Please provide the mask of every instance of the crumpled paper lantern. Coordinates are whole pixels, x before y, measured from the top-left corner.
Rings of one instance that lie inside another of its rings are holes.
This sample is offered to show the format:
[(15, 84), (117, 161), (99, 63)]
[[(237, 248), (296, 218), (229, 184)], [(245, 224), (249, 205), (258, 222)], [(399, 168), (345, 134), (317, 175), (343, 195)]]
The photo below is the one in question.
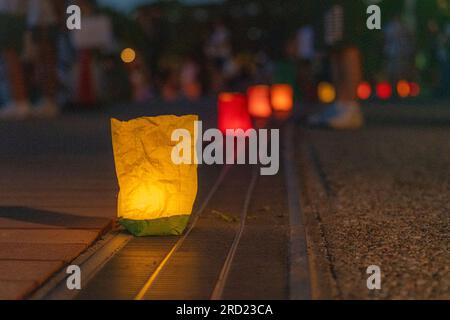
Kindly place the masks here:
[(174, 116), (143, 117), (128, 121), (121, 121), (111, 118), (112, 139), (116, 171), (120, 190), (118, 198), (118, 211), (119, 223), (136, 236), (163, 235), (180, 235), (186, 227), (190, 217), (197, 192), (197, 166), (194, 160), (189, 164), (175, 164), (172, 160), (171, 156), (173, 148), (180, 142), (171, 140), (172, 132), (177, 129), (185, 129), (191, 134), (191, 154), (193, 158), (196, 142), (194, 138), (194, 123), (198, 118), (197, 116), (189, 115), (180, 117)]
[(248, 105), (248, 109), (251, 116), (259, 118), (266, 118), (271, 116), (272, 112), (271, 104), (270, 99), (270, 87), (266, 85), (256, 85), (251, 87), (247, 89)]

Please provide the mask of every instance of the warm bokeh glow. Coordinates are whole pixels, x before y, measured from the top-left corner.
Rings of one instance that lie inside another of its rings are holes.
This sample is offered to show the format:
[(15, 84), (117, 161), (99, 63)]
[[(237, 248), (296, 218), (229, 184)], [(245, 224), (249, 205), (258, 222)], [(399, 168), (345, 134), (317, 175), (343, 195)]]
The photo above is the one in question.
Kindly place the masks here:
[(285, 84), (274, 84), (271, 88), (271, 100), (272, 106), (275, 111), (281, 111), (286, 112), (292, 110), (294, 102), (294, 95), (292, 86)]
[(372, 89), (370, 83), (366, 82), (363, 82), (359, 84), (357, 88), (357, 94), (358, 98), (362, 100), (366, 100), (370, 98), (372, 94)]
[(318, 86), (318, 96), (319, 100), (323, 103), (330, 103), (334, 101), (336, 97), (336, 92), (335, 87), (331, 84), (327, 82), (320, 82)]
[(248, 109), (251, 116), (261, 118), (266, 118), (271, 116), (272, 111), (270, 103), (270, 87), (266, 85), (258, 85), (250, 87), (247, 91), (248, 103)]
[(129, 48), (125, 48), (121, 53), (121, 60), (125, 63), (130, 63), (134, 61), (136, 57), (136, 53), (133, 49)]
[(415, 82), (412, 82), (409, 84), (410, 88), (410, 96), (412, 97), (416, 97), (420, 95), (421, 89), (419, 84)]
[(248, 112), (247, 105), (247, 100), (245, 95), (237, 93), (221, 93), (218, 98), (218, 128), (225, 134), (227, 129), (241, 129), (245, 131), (252, 128), (252, 124), (250, 116)]
[(385, 100), (391, 98), (392, 94), (392, 89), (391, 85), (387, 82), (381, 82), (377, 85), (376, 92), (377, 90), (377, 95), (380, 99)]
[(408, 97), (410, 95), (411, 91), (410, 85), (407, 81), (403, 80), (400, 80), (397, 84), (397, 93), (399, 97), (404, 98)]

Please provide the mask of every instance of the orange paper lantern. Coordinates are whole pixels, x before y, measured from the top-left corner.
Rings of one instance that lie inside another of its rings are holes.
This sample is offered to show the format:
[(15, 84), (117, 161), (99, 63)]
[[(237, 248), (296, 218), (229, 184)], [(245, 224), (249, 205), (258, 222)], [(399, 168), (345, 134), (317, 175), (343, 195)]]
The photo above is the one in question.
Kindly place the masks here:
[(270, 103), (270, 87), (266, 85), (257, 85), (251, 87), (247, 90), (248, 104), (248, 110), (250, 115), (254, 117), (261, 118), (266, 118), (271, 116), (272, 111)]
[(229, 129), (234, 130), (241, 129), (245, 131), (252, 128), (252, 124), (250, 116), (248, 112), (247, 105), (247, 100), (245, 95), (237, 93), (223, 93), (219, 95), (218, 102), (218, 127), (225, 135), (228, 128)]
[(404, 98), (405, 98), (409, 96), (411, 92), (411, 88), (409, 82), (408, 82), (405, 80), (400, 80), (397, 84), (397, 93), (399, 97)]
[(420, 93), (421, 89), (419, 84), (415, 82), (412, 82), (408, 85), (410, 85), (410, 93), (411, 97), (416, 97), (420, 95)]
[(357, 90), (357, 94), (358, 98), (362, 100), (366, 100), (369, 99), (372, 94), (372, 92), (371, 85), (367, 82), (363, 82), (359, 84)]
[(277, 111), (287, 112), (292, 110), (294, 97), (293, 89), (290, 85), (286, 84), (276, 84), (271, 86), (271, 101), (273, 109)]

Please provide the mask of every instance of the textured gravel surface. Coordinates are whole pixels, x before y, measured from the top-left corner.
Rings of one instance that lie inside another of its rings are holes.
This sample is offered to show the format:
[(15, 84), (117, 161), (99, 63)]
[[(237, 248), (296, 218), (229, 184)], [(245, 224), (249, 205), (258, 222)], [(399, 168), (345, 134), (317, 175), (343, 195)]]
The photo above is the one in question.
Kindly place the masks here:
[[(369, 124), (365, 129), (353, 132), (337, 132), (322, 130), (307, 130), (305, 140), (310, 142), (321, 174), (324, 190), (328, 189), (327, 204), (318, 203), (318, 222), (323, 231), (323, 240), (327, 247), (330, 270), (337, 289), (336, 298), (363, 299), (367, 298), (420, 299), (450, 299), (450, 108), (432, 108), (428, 114), (425, 107), (405, 107), (395, 110), (386, 107), (368, 113)], [(370, 265), (379, 265), (382, 273), (382, 290), (371, 291), (366, 288), (366, 268)]]

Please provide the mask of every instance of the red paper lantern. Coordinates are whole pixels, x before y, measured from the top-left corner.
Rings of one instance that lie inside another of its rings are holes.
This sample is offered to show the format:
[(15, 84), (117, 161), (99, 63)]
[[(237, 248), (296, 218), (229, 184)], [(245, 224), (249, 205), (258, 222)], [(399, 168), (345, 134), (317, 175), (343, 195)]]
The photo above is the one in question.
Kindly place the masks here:
[(293, 89), (290, 85), (286, 84), (276, 84), (271, 86), (271, 101), (273, 109), (276, 111), (288, 112), (292, 110), (294, 101), (293, 95), (294, 97)]
[(371, 85), (367, 82), (363, 82), (359, 84), (357, 90), (357, 94), (358, 98), (362, 100), (366, 100), (369, 99), (372, 94), (372, 90)]
[(391, 98), (392, 94), (392, 89), (391, 85), (387, 82), (382, 82), (378, 84), (376, 89), (378, 97), (383, 100), (387, 100), (387, 99)]
[(271, 116), (272, 112), (270, 101), (270, 87), (266, 85), (258, 85), (250, 87), (247, 91), (248, 103), (248, 110), (250, 115), (257, 118), (266, 118)]
[(245, 131), (252, 128), (252, 124), (250, 116), (248, 112), (247, 105), (247, 100), (245, 95), (237, 93), (220, 93), (218, 100), (218, 127), (225, 135), (227, 129), (233, 129), (231, 130), (241, 129)]
[(416, 97), (420, 95), (420, 93), (421, 89), (419, 84), (415, 82), (412, 82), (409, 84), (410, 88), (410, 96), (412, 97)]

